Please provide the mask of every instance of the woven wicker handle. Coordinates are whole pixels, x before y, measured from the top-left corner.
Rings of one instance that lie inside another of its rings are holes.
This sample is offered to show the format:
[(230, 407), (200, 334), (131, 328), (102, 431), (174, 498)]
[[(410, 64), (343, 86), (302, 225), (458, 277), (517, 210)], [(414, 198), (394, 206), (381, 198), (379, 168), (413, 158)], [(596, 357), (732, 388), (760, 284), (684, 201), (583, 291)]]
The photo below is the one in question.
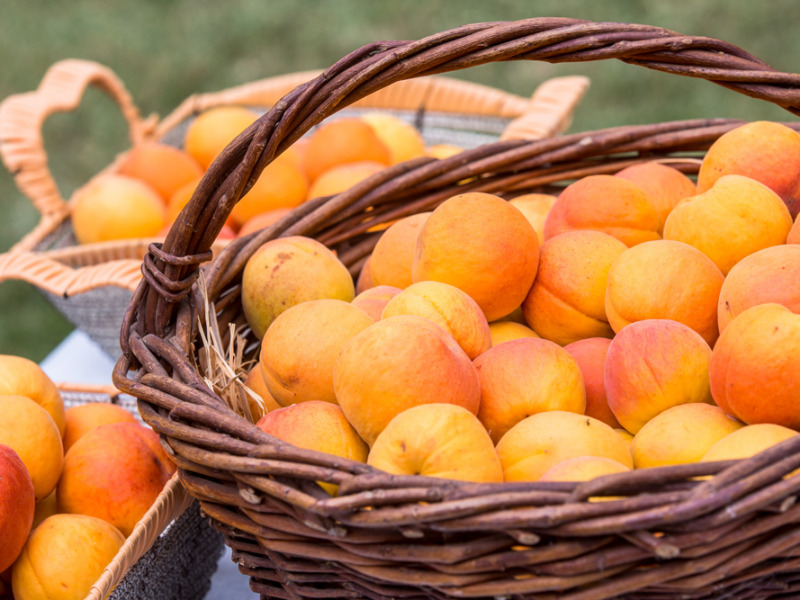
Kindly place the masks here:
[(391, 41), (369, 44), (344, 57), (318, 77), (294, 89), (227, 147), (210, 167), (191, 200), (168, 235), (162, 247), (155, 247), (145, 261), (145, 280), (134, 295), (133, 314), (127, 315), (124, 327), (133, 327), (138, 334), (163, 335), (169, 325), (176, 302), (188, 292), (199, 264), (208, 257), (208, 251), (236, 202), (248, 191), (266, 165), (312, 127), (335, 112), (397, 81), (453, 71), (493, 62), (516, 60), (539, 60), (556, 63), (616, 59), (665, 72), (705, 79), (744, 94), (765, 100), (800, 115), (800, 75), (781, 73), (734, 45), (711, 38), (687, 36), (656, 27), (621, 23), (600, 23), (562, 18), (535, 18), (522, 21), (466, 25), (416, 41)]
[(145, 137), (154, 124), (152, 120), (144, 121), (123, 84), (111, 70), (95, 62), (75, 59), (69, 59), (54, 64), (46, 73), (36, 91), (10, 96), (0, 104), (0, 155), (14, 178), (17, 185), (43, 217), (53, 216), (62, 219), (68, 212), (68, 208), (50, 171), (42, 135), (42, 127), (47, 117), (56, 112), (68, 112), (78, 107), (87, 88), (92, 85), (104, 91), (117, 103), (128, 124), (131, 141), (136, 143)]

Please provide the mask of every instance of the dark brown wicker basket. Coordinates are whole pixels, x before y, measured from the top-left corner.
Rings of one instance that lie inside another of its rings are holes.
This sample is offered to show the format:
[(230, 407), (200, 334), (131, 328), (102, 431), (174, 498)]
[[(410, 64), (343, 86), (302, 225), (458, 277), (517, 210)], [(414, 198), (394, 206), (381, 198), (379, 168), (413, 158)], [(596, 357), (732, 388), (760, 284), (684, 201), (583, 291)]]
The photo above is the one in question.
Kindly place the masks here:
[[(355, 274), (375, 242), (372, 225), (431, 208), (455, 193), (476, 189), (509, 196), (566, 183), (581, 175), (614, 172), (631, 163), (657, 158), (670, 159), (690, 173), (712, 141), (741, 122), (729, 120), (700, 120), (622, 127), (532, 142), (504, 140), (443, 160), (419, 159), (395, 167), (335, 197), (305, 205), (271, 228), (232, 244), (212, 262), (199, 267), (231, 209), (264, 167), (313, 125), (362, 96), (398, 80), (504, 60), (585, 61), (612, 58), (676, 74), (702, 78), (800, 113), (800, 75), (780, 73), (738, 48), (718, 40), (682, 35), (651, 26), (545, 18), (464, 26), (417, 41), (374, 43), (351, 53), (314, 80), (295, 89), (229, 146), (211, 169), (162, 247), (153, 246), (143, 265), (145, 278), (135, 294), (122, 330), (123, 355), (115, 369), (115, 384), (139, 399), (140, 413), (172, 449), (186, 487), (225, 536), (253, 589), (265, 598), (518, 598), (590, 600), (609, 598), (791, 598), (800, 596), (800, 477), (783, 478), (800, 466), (800, 436), (746, 460), (645, 469), (579, 483), (474, 484), (413, 476), (392, 476), (361, 464), (281, 443), (232, 412), (205, 384), (195, 361), (203, 300), (194, 282), (202, 269), (222, 332), (231, 323), (246, 327), (239, 304), (240, 276), (247, 258), (267, 239), (293, 234), (312, 236), (331, 246)], [(339, 497), (329, 497), (314, 483), (321, 480), (339, 484)], [(601, 503), (589, 498), (604, 495), (625, 497)]]

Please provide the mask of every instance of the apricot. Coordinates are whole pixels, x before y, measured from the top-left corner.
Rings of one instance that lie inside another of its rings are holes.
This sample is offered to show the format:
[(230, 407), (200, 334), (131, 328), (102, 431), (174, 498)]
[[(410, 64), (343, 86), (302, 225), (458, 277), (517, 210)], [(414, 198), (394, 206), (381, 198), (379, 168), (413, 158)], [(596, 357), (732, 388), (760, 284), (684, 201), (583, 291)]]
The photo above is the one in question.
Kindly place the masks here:
[(560, 462), (552, 466), (540, 477), (540, 481), (587, 481), (600, 476), (617, 473), (628, 472), (631, 468), (613, 459), (595, 456), (577, 456)]
[(370, 445), (395, 415), (413, 406), (435, 402), (457, 404), (476, 414), (480, 400), (480, 385), (477, 372), (472, 362), (454, 339), (432, 321), (415, 315), (399, 315), (376, 322), (359, 333), (344, 345), (334, 367), (334, 388), (337, 400), (345, 415), (362, 438)]
[(707, 191), (686, 199), (673, 209), (664, 225), (664, 239), (680, 241), (696, 247), (713, 260), (723, 273), (727, 274), (733, 266), (746, 256), (767, 247), (785, 243), (793, 222), (788, 209), (779, 196), (768, 187), (754, 179), (740, 175), (723, 175)]
[[(277, 438), (300, 448), (322, 452), (360, 462), (366, 462), (369, 449), (347, 420), (342, 411), (337, 405), (321, 401), (309, 401), (298, 404), (278, 408), (264, 415), (256, 424), (261, 430)], [(336, 495), (339, 486), (321, 481), (320, 485), (332, 495)]]
[(258, 362), (250, 368), (244, 382), (246, 386), (260, 397), (261, 402), (248, 397), (248, 406), (250, 410), (251, 421), (256, 422), (263, 416), (270, 411), (282, 407), (272, 396), (265, 383), (261, 369), (260, 364)]
[(698, 192), (702, 193), (712, 188), (721, 177), (732, 174), (747, 176), (762, 183), (771, 189), (784, 201), (793, 218), (800, 212), (800, 197), (798, 193), (800, 185), (800, 135), (794, 130), (780, 123), (765, 121), (755, 121), (736, 128), (720, 136), (709, 148), (699, 169), (697, 185)]
[(356, 279), (355, 289), (355, 293), (359, 294), (370, 288), (375, 287), (372, 276), (371, 269), (372, 255), (368, 255), (361, 266)]
[(641, 428), (633, 439), (631, 449), (635, 468), (644, 468), (699, 462), (713, 445), (727, 435), (743, 427), (742, 423), (730, 417), (720, 407), (702, 403), (689, 403), (671, 407), (652, 418)]
[(712, 345), (718, 336), (717, 305), (724, 277), (718, 267), (703, 253), (688, 244), (669, 240), (658, 240), (641, 244), (622, 253), (612, 264), (608, 273), (605, 301), (606, 315), (611, 326), (616, 333), (631, 323), (646, 319), (669, 319), (683, 323), (699, 333), (708, 344)]
[(799, 432), (781, 425), (769, 423), (747, 425), (725, 436), (712, 446), (701, 459), (702, 462), (710, 462), (724, 460), (742, 459), (749, 458), (796, 435)]
[(56, 491), (55, 489), (47, 496), (35, 502), (35, 508), (32, 529), (36, 527), (44, 521), (48, 517), (58, 513)]
[(382, 318), (400, 315), (417, 315), (428, 319), (439, 325), (456, 340), (470, 359), (474, 359), (491, 347), (491, 336), (488, 323), (484, 314), (476, 302), (466, 293), (451, 285), (435, 281), (422, 281), (414, 284), (401, 291), (388, 301), (382, 314)]
[(800, 429), (800, 413), (797, 409), (797, 399), (800, 395), (800, 379), (796, 375), (800, 366), (800, 316), (782, 305), (768, 302), (748, 308), (730, 321), (714, 347), (709, 366), (711, 392), (716, 403), (729, 414), (749, 425), (759, 423), (772, 423), (796, 429)]
[(365, 161), (377, 162), (388, 166), (390, 162), (390, 152), (371, 126), (365, 121), (356, 117), (344, 117), (336, 120), (325, 122), (312, 132), (304, 156), (305, 171), (312, 183), (324, 172), (333, 167), (341, 164)]
[(153, 188), (136, 178), (113, 174), (106, 174), (97, 177), (75, 192), (71, 202), (71, 218), (74, 234), (77, 241), (82, 244), (124, 239), (155, 237), (166, 223), (165, 203)]
[(789, 233), (787, 236), (786, 243), (789, 244), (800, 244), (800, 217), (796, 217)]
[(599, 231), (615, 237), (629, 247), (647, 241), (659, 239), (659, 216), (643, 190), (634, 183), (612, 175), (590, 175), (581, 178), (567, 186), (561, 193), (549, 212), (545, 222), (543, 234), (545, 241), (567, 231), (588, 229)]
[(0, 395), (11, 394), (26, 396), (44, 408), (53, 419), (61, 435), (65, 433), (65, 410), (63, 400), (56, 385), (37, 363), (24, 357), (13, 355), (0, 355)]
[(470, 295), (482, 309), (488, 321), (498, 320), (516, 309), (525, 298), (537, 274), (539, 255), (539, 247), (536, 232), (521, 212), (500, 197), (490, 194), (473, 192), (457, 195), (446, 200), (431, 213), (420, 232), (412, 265), (412, 282), (429, 280), (438, 281), (455, 286)]
[(305, 301), (327, 298), (351, 301), (355, 295), (354, 282), (348, 270), (332, 251), (316, 240), (301, 236), (289, 236), (268, 241), (252, 254), (243, 270), (241, 300), (244, 314), (255, 335), (260, 339), (277, 316), (290, 307)]
[(542, 338), (564, 345), (590, 337), (612, 337), (614, 332), (606, 317), (605, 300), (608, 272), (612, 264), (627, 248), (622, 242), (608, 234), (597, 231), (586, 230), (567, 232), (548, 239), (541, 247), (537, 276), (522, 305), (523, 314), (527, 323)]
[(386, 305), (391, 299), (402, 291), (401, 289), (393, 286), (385, 285), (378, 285), (359, 292), (351, 302), (363, 310), (375, 321), (380, 320)]
[(249, 220), (260, 214), (282, 208), (295, 208), (305, 201), (308, 190), (308, 182), (303, 172), (297, 166), (286, 160), (277, 160), (267, 165), (252, 186), (231, 210), (230, 217), (236, 226), (240, 227)]
[(438, 159), (444, 159), (458, 154), (464, 151), (462, 147), (452, 144), (440, 143), (442, 144), (434, 144), (425, 148), (425, 155)]
[(697, 402), (713, 403), (709, 383), (708, 369), (712, 350), (698, 333), (677, 321), (662, 319), (646, 319), (627, 326), (618, 333), (609, 346), (605, 364), (605, 382), (608, 405), (621, 425), (629, 432), (637, 434), (648, 421), (669, 408), (682, 404)]
[(488, 483), (503, 481), (503, 472), (493, 442), (480, 422), (472, 412), (458, 405), (434, 403), (415, 406), (404, 410), (393, 418), (380, 433), (369, 451), (368, 464), (392, 474), (401, 475), (419, 475), (464, 481)]
[(249, 108), (229, 105), (211, 108), (200, 113), (188, 126), (184, 140), (184, 150), (198, 162), (203, 170), (207, 170), (213, 161), (223, 149), (258, 118), (258, 114)]
[(37, 500), (45, 497), (54, 489), (61, 475), (64, 458), (62, 439), (55, 422), (46, 410), (28, 397), (17, 395), (0, 395), (0, 443), (13, 449), (25, 465), (32, 480)]
[(682, 172), (675, 168), (665, 164), (653, 161), (628, 166), (614, 175), (637, 184), (645, 193), (648, 199), (655, 209), (659, 218), (659, 234), (663, 233), (663, 227), (667, 217), (674, 207), (682, 200), (697, 194), (697, 188), (694, 182)]
[(12, 586), (16, 600), (81, 600), (88, 595), (92, 586), (115, 557), (125, 542), (123, 534), (112, 525), (98, 518), (85, 515), (59, 514), (50, 517), (40, 524), (31, 534), (19, 558), (12, 568)]
[(289, 308), (277, 316), (264, 335), (260, 352), (261, 372), (268, 390), (277, 403), (282, 406), (313, 400), (336, 403), (333, 382), (334, 365), (343, 346), (352, 338), (375, 322), (363, 310), (346, 301), (333, 299), (321, 299), (304, 302)]
[(509, 204), (519, 209), (534, 228), (537, 233), (540, 246), (544, 243), (544, 225), (547, 215), (557, 199), (556, 195), (540, 193), (532, 193), (522, 195), (509, 200)]
[(564, 350), (570, 354), (576, 361), (582, 373), (586, 397), (586, 403), (585, 414), (601, 421), (616, 429), (622, 427), (608, 405), (605, 387), (605, 363), (611, 340), (607, 338), (594, 337), (580, 340), (564, 346)]
[(364, 180), (386, 168), (386, 164), (374, 161), (358, 161), (333, 166), (319, 174), (307, 190), (307, 198), (310, 199), (338, 194), (347, 190)]
[(144, 515), (156, 499), (176, 469), (175, 465), (161, 446), (157, 435), (154, 431), (137, 423), (114, 423), (96, 427), (87, 432), (71, 447), (64, 460), (63, 472), (56, 491), (59, 512), (88, 515), (102, 519), (113, 525), (126, 537), (131, 534), (135, 525)]
[(414, 125), (390, 113), (373, 111), (360, 117), (369, 124), (389, 151), (389, 164), (395, 164), (425, 155), (425, 143), (421, 134)]
[(495, 443), (511, 428), (526, 417), (542, 412), (556, 410), (583, 414), (586, 406), (586, 397), (581, 371), (575, 359), (557, 344), (543, 339), (529, 337), (510, 341), (491, 348), (476, 358), (474, 362), (480, 379), (481, 400), (477, 415)]
[(633, 465), (627, 442), (612, 428), (598, 420), (588, 416), (564, 411), (546, 411), (527, 417), (515, 425), (501, 438), (496, 447), (503, 469), (505, 481), (537, 481), (553, 466), (565, 460), (580, 456), (593, 456), (611, 459), (630, 469)]
[(500, 320), (489, 323), (489, 328), (491, 339), (491, 345), (496, 346), (507, 341), (528, 337), (532, 337), (539, 338), (538, 334), (532, 329), (526, 325), (514, 321), (506, 320)]
[(417, 241), (422, 228), (431, 213), (426, 211), (396, 220), (382, 233), (375, 246), (369, 260), (373, 286), (388, 285), (403, 289), (412, 284), (412, 267)]
[(291, 212), (291, 208), (279, 208), (270, 210), (256, 215), (244, 222), (239, 228), (237, 232), (237, 237), (242, 237), (266, 228), (274, 224)]
[(0, 513), (3, 517), (0, 529), (0, 572), (4, 571), (10, 567), (20, 554), (32, 527), (36, 503), (33, 483), (26, 467), (19, 455), (10, 447), (4, 444), (0, 444)]
[(85, 404), (72, 406), (67, 409), (65, 414), (66, 420), (66, 425), (63, 437), (64, 453), (68, 452), (71, 446), (85, 433), (97, 426), (120, 422), (138, 423), (134, 415), (120, 406), (106, 402), (93, 402)]
[(193, 180), (199, 180), (205, 171), (196, 160), (183, 150), (167, 144), (152, 141), (137, 144), (124, 156), (119, 165), (117, 171), (120, 175), (124, 175), (140, 179), (154, 189), (166, 203), (178, 189)]
[(800, 313), (800, 246), (787, 244), (765, 248), (744, 258), (732, 268), (725, 279), (720, 291), (718, 306), (718, 318), (719, 328), (722, 332), (732, 318), (751, 306), (772, 302), (784, 305), (795, 313)]

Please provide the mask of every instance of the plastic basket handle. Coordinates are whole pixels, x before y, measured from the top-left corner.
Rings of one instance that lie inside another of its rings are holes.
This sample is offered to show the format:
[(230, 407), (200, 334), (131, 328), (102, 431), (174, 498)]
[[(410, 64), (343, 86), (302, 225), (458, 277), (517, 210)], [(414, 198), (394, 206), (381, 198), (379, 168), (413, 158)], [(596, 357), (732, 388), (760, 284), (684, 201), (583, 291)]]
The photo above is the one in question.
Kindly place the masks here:
[(134, 144), (146, 137), (154, 123), (152, 119), (143, 120), (130, 95), (116, 75), (108, 68), (95, 62), (76, 59), (67, 59), (50, 66), (36, 91), (10, 96), (0, 104), (0, 156), (20, 189), (31, 201), (33, 205), (42, 216), (62, 219), (68, 214), (69, 210), (50, 171), (42, 135), (42, 127), (47, 117), (54, 113), (72, 111), (78, 107), (87, 88), (91, 85), (101, 89), (116, 102), (128, 124), (130, 137)]
[(779, 105), (795, 114), (800, 114), (800, 75), (780, 72), (736, 46), (713, 38), (682, 35), (659, 27), (620, 23), (601, 23), (563, 18), (536, 18), (518, 21), (467, 25), (414, 41), (388, 41), (369, 44), (347, 55), (315, 79), (294, 89), (228, 146), (212, 164), (162, 246), (154, 246), (145, 261), (145, 276), (123, 325), (123, 337), (130, 333), (164, 335), (178, 300), (188, 294), (199, 264), (208, 258), (208, 251), (236, 202), (252, 186), (265, 166), (313, 126), (346, 106), (397, 81), (448, 72), (494, 62), (517, 60), (538, 60), (556, 63), (616, 59), (656, 70), (705, 79), (735, 91)]

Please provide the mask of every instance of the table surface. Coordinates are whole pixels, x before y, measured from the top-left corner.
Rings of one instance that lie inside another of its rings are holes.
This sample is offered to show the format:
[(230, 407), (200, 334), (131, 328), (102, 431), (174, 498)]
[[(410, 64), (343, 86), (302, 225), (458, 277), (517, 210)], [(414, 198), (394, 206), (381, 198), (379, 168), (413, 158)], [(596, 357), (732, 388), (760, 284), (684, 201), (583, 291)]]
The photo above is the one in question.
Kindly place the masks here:
[[(61, 382), (111, 385), (111, 377), (114, 361), (90, 338), (83, 332), (76, 330), (69, 335), (40, 363), (43, 370), (53, 381)], [(259, 596), (250, 590), (248, 578), (240, 573), (237, 566), (231, 559), (230, 549), (226, 546), (225, 551), (219, 561), (216, 571), (212, 577), (211, 586), (205, 600), (221, 600), (257, 598)]]

